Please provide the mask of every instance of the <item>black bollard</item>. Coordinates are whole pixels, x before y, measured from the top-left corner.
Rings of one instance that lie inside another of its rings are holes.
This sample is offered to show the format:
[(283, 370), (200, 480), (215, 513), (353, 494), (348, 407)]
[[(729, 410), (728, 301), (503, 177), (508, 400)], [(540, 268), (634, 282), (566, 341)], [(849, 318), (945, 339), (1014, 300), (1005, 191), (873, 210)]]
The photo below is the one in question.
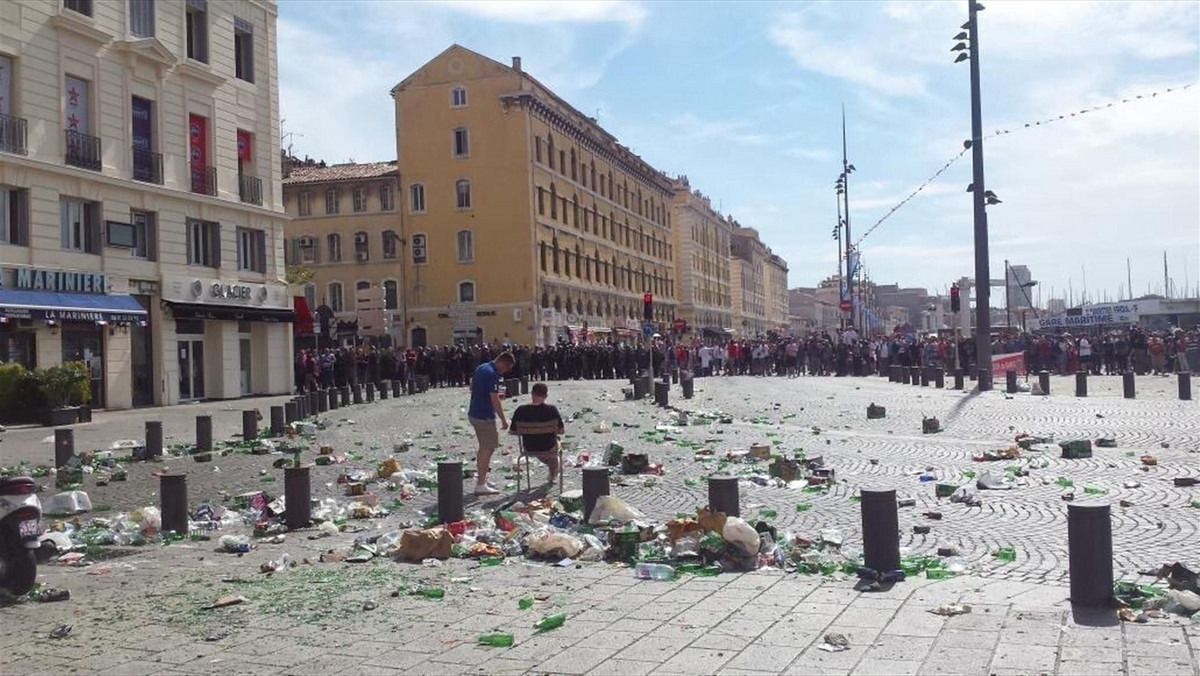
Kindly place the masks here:
[(895, 489), (871, 488), (863, 487), (861, 491), (860, 509), (861, 513), (864, 561), (865, 566), (880, 572), (888, 572), (900, 568), (898, 513)]
[(162, 457), (163, 452), (163, 430), (161, 421), (145, 421), (145, 438), (146, 458)]
[(289, 425), (297, 420), (299, 412), (297, 401), (289, 401), (284, 403), (285, 419), (285, 423)]
[(525, 395), (529, 393), (530, 382), (528, 376), (522, 376), (520, 379), (520, 394)]
[(1131, 369), (1123, 374), (1123, 382), (1124, 398), (1133, 399), (1136, 397), (1136, 393), (1135, 374)]
[(437, 468), (437, 500), (439, 521), (444, 524), (457, 522), (463, 520), (463, 474), (461, 461), (440, 461)]
[(259, 414), (257, 409), (249, 409), (242, 412), (242, 437), (244, 441), (248, 441), (256, 439), (258, 435), (258, 416)]
[(931, 367), (926, 367), (921, 369), (921, 386), (925, 387), (929, 386), (932, 379), (931, 374)]
[(654, 390), (655, 405), (666, 408), (669, 404), (669, 396), (670, 386), (668, 383), (660, 382), (656, 382)]
[(296, 420), (302, 420), (307, 417), (307, 399), (302, 395), (293, 398), (293, 403), (295, 404), (296, 412)]
[(584, 467), (582, 480), (583, 496), (583, 518), (585, 523), (589, 521), (590, 515), (599, 496), (610, 495), (609, 480), (609, 470), (605, 467)]
[(945, 369), (941, 368), (936, 368), (934, 371), (935, 384), (936, 388), (941, 389), (945, 388)]
[(360, 404), (364, 403), (363, 392), (361, 384), (355, 383), (352, 387), (352, 398), (354, 404)]
[(1076, 397), (1088, 397), (1088, 384), (1087, 380), (1088, 376), (1088, 371), (1080, 371), (1075, 374), (1075, 393)]
[(291, 530), (299, 529), (308, 527), (311, 522), (311, 479), (309, 466), (290, 466), (284, 468), (285, 490), (285, 519), (287, 528)]
[(921, 374), (922, 370), (920, 366), (914, 366), (909, 370), (911, 371), (910, 380), (911, 384), (918, 387), (922, 385), (921, 378)]
[(284, 406), (270, 406), (270, 423), (271, 435), (275, 437), (283, 436), (286, 423), (285, 415), (286, 405)]
[(504, 379), (503, 383), (505, 390), (505, 396), (508, 398), (513, 398), (519, 396), (519, 380), (514, 378)]
[(195, 433), (196, 449), (196, 453), (211, 453), (213, 449), (212, 417), (207, 414), (202, 416), (196, 416), (196, 429)]
[(1018, 393), (1018, 385), (1017, 372), (1011, 369), (1006, 371), (1005, 375), (1006, 377), (1006, 392), (1010, 394)]
[(406, 392), (409, 396), (416, 394), (416, 386), (414, 377), (410, 376), (405, 383), (406, 387)]
[(173, 532), (184, 537), (188, 536), (188, 503), (186, 475), (182, 474), (174, 474), (160, 476), (160, 498), (161, 528), (162, 532)]
[(672, 369), (670, 376), (671, 380), (671, 384), (677, 384), (679, 381), (679, 369)]
[(1042, 391), (1042, 395), (1050, 396), (1050, 372), (1048, 371), (1044, 370), (1039, 373), (1039, 386)]
[(350, 405), (351, 401), (350, 389), (348, 385), (344, 385), (339, 390), (340, 406), (345, 407)]
[(61, 468), (66, 466), (69, 460), (75, 456), (73, 430), (68, 428), (57, 428), (54, 433), (55, 441), (55, 468)]
[(392, 380), (390, 382), (392, 393), (393, 398), (399, 398), (402, 393), (402, 387), (403, 383), (399, 380)]
[(378, 387), (378, 394), (380, 400), (385, 400), (389, 398), (391, 387), (389, 381), (381, 381)]
[(1180, 400), (1191, 400), (1191, 373), (1188, 371), (1182, 371), (1178, 373), (1178, 395)]
[(890, 382), (899, 383), (901, 382), (901, 374), (902, 366), (894, 364), (889, 366), (888, 373)]
[(694, 378), (690, 377), (681, 379), (682, 394), (684, 399), (691, 399), (694, 394)]
[(740, 504), (738, 478), (729, 476), (714, 477), (710, 476), (708, 480), (708, 506), (710, 511), (723, 513), (727, 516), (740, 516)]
[(993, 388), (992, 375), (992, 371), (986, 368), (982, 368), (978, 370), (977, 386), (980, 391), (991, 391)]
[(330, 411), (336, 410), (339, 406), (339, 390), (336, 388), (330, 388), (326, 390), (328, 409)]
[(637, 378), (633, 380), (634, 392), (634, 400), (640, 400), (646, 396), (645, 385), (645, 380), (641, 378)]
[(959, 390), (964, 390), (964, 374), (962, 369), (956, 369), (954, 375), (954, 389)]
[(329, 391), (325, 389), (317, 390), (317, 413), (323, 413), (329, 411)]
[(319, 391), (315, 391), (308, 393), (308, 405), (307, 412), (310, 417), (315, 417), (320, 410), (320, 402), (321, 396)]
[(371, 382), (367, 382), (365, 385), (365, 395), (366, 402), (370, 403), (374, 402), (375, 398), (375, 385)]
[(1106, 501), (1089, 500), (1068, 503), (1068, 527), (1070, 598), (1072, 604), (1084, 607), (1107, 607), (1112, 600), (1113, 582), (1113, 554), (1110, 506)]
[(908, 368), (903, 366), (899, 366), (899, 382), (905, 385), (910, 384), (911, 374), (911, 370)]

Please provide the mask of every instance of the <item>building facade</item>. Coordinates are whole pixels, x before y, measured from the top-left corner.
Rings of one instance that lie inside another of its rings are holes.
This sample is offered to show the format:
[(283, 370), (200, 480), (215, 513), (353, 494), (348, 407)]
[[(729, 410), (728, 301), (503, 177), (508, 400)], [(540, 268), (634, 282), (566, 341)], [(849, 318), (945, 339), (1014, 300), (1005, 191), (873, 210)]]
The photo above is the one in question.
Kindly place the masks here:
[(409, 243), (403, 274), (406, 332), (412, 345), (470, 342), (546, 344), (562, 339), (632, 338), (640, 326), (643, 293), (653, 293), (655, 326), (664, 331), (675, 317), (676, 277), (671, 221), (672, 181), (620, 144), (591, 118), (581, 113), (522, 70), (519, 57), (508, 66), (454, 44), (392, 89), (396, 112), (397, 148), (404, 200), (403, 236)]
[(764, 312), (768, 329), (782, 333), (786, 333), (790, 330), (788, 285), (787, 287), (788, 269), (787, 263), (779, 256), (767, 250), (764, 271)]
[(755, 229), (742, 227), (734, 221), (734, 229), (731, 241), (731, 274), (733, 297), (735, 336), (742, 338), (752, 338), (765, 335), (769, 328), (766, 311), (765, 270), (768, 250), (761, 241)]
[(282, 280), (284, 221), (280, 185), (278, 93), (275, 38), (276, 10), (274, 0), (141, 2), (19, 0), (0, 3), (0, 263), (0, 358), (34, 367), (82, 359), (92, 372), (92, 406), (107, 409), (287, 392), (291, 382), (291, 303)]
[(691, 188), (687, 176), (675, 180), (672, 204), (674, 239), (676, 255), (676, 275), (679, 285), (677, 313), (685, 322), (692, 335), (713, 338), (722, 338), (732, 333), (734, 326), (730, 250), (733, 227), (729, 219), (713, 209), (710, 198)]
[[(399, 179), (396, 161), (328, 165), (311, 161), (287, 163), (283, 186), (283, 204), (291, 219), (287, 225), (288, 244), (285, 253), (288, 264), (311, 270), (311, 278), (303, 286), (303, 303), (297, 303), (297, 315), (303, 315), (302, 304), (317, 320), (314, 327), (319, 333), (323, 316), (327, 339), (349, 341), (355, 336), (389, 336), (393, 344), (400, 344), (404, 335), (401, 310), (401, 263), (405, 249), (401, 234), (401, 212), (398, 207)], [(317, 337), (306, 327), (296, 337), (298, 346), (314, 346)], [(383, 317), (376, 316), (374, 295), (382, 300)]]

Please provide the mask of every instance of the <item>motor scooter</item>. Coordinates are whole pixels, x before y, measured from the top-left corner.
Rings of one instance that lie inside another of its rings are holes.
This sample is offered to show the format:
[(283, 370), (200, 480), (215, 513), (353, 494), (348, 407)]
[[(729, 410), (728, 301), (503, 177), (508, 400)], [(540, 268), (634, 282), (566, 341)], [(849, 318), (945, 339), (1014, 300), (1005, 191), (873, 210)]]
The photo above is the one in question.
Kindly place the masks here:
[(33, 479), (26, 477), (0, 477), (0, 587), (17, 596), (27, 593), (33, 588), (37, 573), (37, 554), (42, 533), (42, 508)]

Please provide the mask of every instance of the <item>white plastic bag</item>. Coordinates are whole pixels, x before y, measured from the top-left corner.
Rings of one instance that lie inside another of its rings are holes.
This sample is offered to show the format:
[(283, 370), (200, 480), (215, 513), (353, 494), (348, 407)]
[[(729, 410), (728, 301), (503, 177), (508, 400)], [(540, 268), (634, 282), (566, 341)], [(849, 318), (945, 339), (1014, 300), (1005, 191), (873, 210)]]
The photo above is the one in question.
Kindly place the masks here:
[(747, 522), (737, 517), (727, 517), (722, 534), (723, 539), (729, 544), (736, 546), (745, 555), (753, 555), (758, 553), (761, 542), (759, 534)]
[(144, 535), (152, 535), (160, 530), (162, 526), (161, 512), (157, 507), (150, 506), (139, 509), (133, 510), (130, 514), (131, 519), (137, 524), (140, 532)]
[(525, 543), (529, 553), (537, 556), (557, 559), (577, 557), (584, 549), (583, 542), (571, 535), (565, 533), (549, 532), (544, 531), (530, 535), (526, 538)]
[(76, 490), (57, 494), (46, 500), (43, 506), (43, 512), (50, 515), (63, 514), (73, 514), (90, 511), (92, 506), (89, 496), (86, 492)]
[(594, 524), (602, 524), (612, 520), (622, 523), (644, 518), (643, 512), (631, 507), (615, 496), (601, 496), (597, 499), (590, 516), (589, 523)]

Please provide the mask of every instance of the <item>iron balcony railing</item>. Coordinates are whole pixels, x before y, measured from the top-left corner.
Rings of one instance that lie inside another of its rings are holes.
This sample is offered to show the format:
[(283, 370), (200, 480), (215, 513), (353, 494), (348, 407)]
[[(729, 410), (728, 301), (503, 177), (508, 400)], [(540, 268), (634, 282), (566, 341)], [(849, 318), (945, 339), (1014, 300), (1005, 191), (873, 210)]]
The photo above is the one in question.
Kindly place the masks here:
[(212, 196), (217, 196), (217, 172), (215, 167), (196, 164), (191, 164), (190, 171), (191, 192)]
[(163, 154), (135, 147), (132, 149), (133, 169), (132, 179), (139, 181), (163, 185), (162, 156)]
[(261, 206), (263, 202), (262, 197), (262, 180), (257, 177), (243, 174), (239, 174), (239, 195), (242, 202)]
[(0, 152), (4, 152), (23, 155), (27, 154), (27, 121), (21, 118), (0, 114)]
[(65, 159), (65, 164), (95, 171), (100, 171), (102, 167), (101, 154), (101, 139), (66, 128), (65, 133), (66, 148)]

